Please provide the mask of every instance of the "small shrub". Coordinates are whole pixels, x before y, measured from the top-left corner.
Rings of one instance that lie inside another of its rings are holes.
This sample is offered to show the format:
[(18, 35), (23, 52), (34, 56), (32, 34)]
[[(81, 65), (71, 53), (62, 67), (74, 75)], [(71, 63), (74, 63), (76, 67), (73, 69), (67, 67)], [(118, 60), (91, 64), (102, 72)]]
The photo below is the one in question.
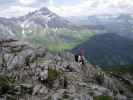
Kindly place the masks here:
[(69, 99), (69, 95), (65, 94), (64, 94), (62, 98), (63, 99)]
[(47, 100), (51, 100), (52, 99), (50, 95), (47, 99)]
[(47, 81), (49, 86), (52, 87), (53, 82), (59, 77), (61, 73), (58, 71), (54, 69), (50, 69), (49, 67), (48, 72), (48, 76)]
[(131, 91), (133, 94), (133, 86), (131, 86)]
[[(14, 81), (15, 80), (10, 77), (4, 75), (0, 75), (0, 95), (7, 94), (9, 94), (9, 97), (8, 98), (16, 98), (13, 96), (24, 95), (27, 93), (27, 94), (31, 94), (32, 92), (32, 87), (27, 87), (17, 83), (18, 82)], [(13, 100), (13, 99), (9, 99), (12, 100)], [(15, 100), (17, 99), (14, 99)]]
[(129, 85), (128, 88), (128, 90), (132, 92), (133, 94), (133, 85)]
[(60, 72), (56, 70), (52, 69), (48, 69), (48, 80), (52, 81), (57, 79), (57, 78), (60, 74)]
[(10, 89), (11, 88), (10, 83), (7, 76), (1, 75), (0, 76), (0, 94), (2, 94), (7, 93)]
[(103, 72), (99, 72), (95, 75), (97, 76), (95, 77), (98, 84), (102, 85), (104, 81), (104, 73)]
[(17, 96), (13, 96), (9, 95), (7, 96), (7, 100), (17, 100), (18, 99)]

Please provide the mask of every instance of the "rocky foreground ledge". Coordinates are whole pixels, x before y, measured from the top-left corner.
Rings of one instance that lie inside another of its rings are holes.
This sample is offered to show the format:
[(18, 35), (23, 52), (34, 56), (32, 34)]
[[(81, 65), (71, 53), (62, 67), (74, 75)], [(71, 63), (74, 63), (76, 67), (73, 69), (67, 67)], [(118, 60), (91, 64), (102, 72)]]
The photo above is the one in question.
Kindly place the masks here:
[(131, 75), (124, 76), (116, 75), (112, 73), (106, 73), (99, 68), (90, 64), (82, 65), (79, 64), (74, 61), (74, 59), (73, 55), (69, 53), (60, 54), (52, 54), (48, 52), (46, 48), (38, 47), (34, 47), (28, 44), (24, 44), (19, 42), (16, 40), (11, 40), (7, 39), (9, 40), (4, 40), (0, 41), (0, 100), (133, 100), (133, 76)]

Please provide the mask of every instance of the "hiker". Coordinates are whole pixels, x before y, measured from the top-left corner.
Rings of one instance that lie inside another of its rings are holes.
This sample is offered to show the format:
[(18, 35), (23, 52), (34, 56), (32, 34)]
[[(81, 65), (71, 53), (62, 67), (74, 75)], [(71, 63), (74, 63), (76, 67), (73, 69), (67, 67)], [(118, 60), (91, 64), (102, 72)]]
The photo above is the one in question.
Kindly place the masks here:
[(84, 49), (81, 49), (80, 51), (81, 61), (79, 61), (83, 64), (81, 65), (85, 65), (85, 58), (84, 53)]
[(80, 53), (75, 55), (75, 61), (83, 65), (85, 65), (85, 62), (84, 51), (83, 49), (80, 49)]
[(78, 62), (79, 54), (76, 54), (75, 57), (75, 61)]

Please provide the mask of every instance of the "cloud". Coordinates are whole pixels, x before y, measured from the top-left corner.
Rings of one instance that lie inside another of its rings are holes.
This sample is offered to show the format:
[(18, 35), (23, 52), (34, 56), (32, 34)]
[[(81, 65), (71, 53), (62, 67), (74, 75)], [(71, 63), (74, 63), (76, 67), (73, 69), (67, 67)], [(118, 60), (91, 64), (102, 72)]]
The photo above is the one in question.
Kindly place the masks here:
[(132, 13), (133, 7), (133, 5), (132, 0), (81, 0), (80, 3), (72, 6), (60, 6), (58, 7), (54, 6), (50, 6), (49, 8), (56, 13), (62, 16), (83, 16), (94, 15), (107, 14), (111, 14), (126, 13)]
[(22, 5), (29, 6), (37, 2), (35, 1), (37, 0), (19, 0), (19, 1)]
[(4, 17), (8, 18), (13, 17), (17, 17), (22, 16), (30, 12), (34, 12), (32, 11), (37, 10), (35, 8), (22, 6), (12, 6), (7, 9), (1, 11), (0, 13), (1, 17)]
[(127, 13), (132, 13), (133, 9), (133, 5), (132, 0), (72, 0), (74, 1), (66, 0), (68, 1), (62, 0), (1, 0), (0, 3), (0, 7), (1, 13), (0, 11), (0, 16), (5, 16), (10, 17), (14, 16), (17, 17), (28, 13), (29, 12), (36, 10), (34, 9), (39, 9), (41, 7), (45, 6), (49, 8), (52, 11), (58, 14), (58, 15), (66, 17), (67, 16), (84, 16), (93, 15), (106, 14), (110, 14)]
[(49, 0), (49, 5), (53, 6), (54, 5), (54, 1), (53, 0)]
[(36, 9), (40, 9), (41, 7), (46, 5), (47, 0), (5, 0), (5, 2), (3, 1), (2, 3), (0, 0), (0, 11), (1, 9), (0, 13), (0, 17), (5, 17), (9, 18), (12, 17), (16, 17), (23, 16), (28, 13), (31, 12), (35, 11)]

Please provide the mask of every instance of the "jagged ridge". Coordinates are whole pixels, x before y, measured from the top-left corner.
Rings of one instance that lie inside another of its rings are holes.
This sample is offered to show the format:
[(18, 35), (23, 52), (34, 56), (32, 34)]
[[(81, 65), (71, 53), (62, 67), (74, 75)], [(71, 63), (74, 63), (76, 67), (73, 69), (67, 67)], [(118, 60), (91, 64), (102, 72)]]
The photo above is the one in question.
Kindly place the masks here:
[[(11, 41), (5, 41), (1, 42), (2, 48), (1, 54), (3, 54), (2, 59), (3, 59), (4, 56), (4, 63), (1, 59), (0, 74), (0, 82), (1, 96), (5, 96), (5, 97), (10, 98), (15, 97), (23, 100), (43, 100), (41, 99), (48, 100), (52, 100), (65, 99), (70, 100), (70, 99), (74, 100), (74, 99), (78, 98), (78, 100), (98, 100), (95, 98), (107, 98), (107, 100), (114, 100), (115, 97), (117, 99), (115, 100), (119, 100), (123, 99), (126, 100), (130, 98), (133, 98), (133, 93), (129, 90), (128, 90), (127, 86), (133, 86), (133, 82), (128, 76), (125, 80), (123, 77), (123, 83), (118, 76), (110, 74), (107, 74), (98, 67), (90, 64), (83, 65), (77, 64), (79, 63), (74, 62), (73, 55), (69, 53), (58, 55), (54, 55), (50, 53), (44, 48), (40, 47), (36, 48), (28, 44), (22, 44), (13, 40), (9, 40)], [(4, 83), (8, 81), (8, 85)], [(2, 90), (7, 86), (6, 90)], [(5, 98), (1, 97), (1, 100)], [(28, 96), (26, 96), (27, 93)], [(24, 98), (25, 95), (25, 99)]]

